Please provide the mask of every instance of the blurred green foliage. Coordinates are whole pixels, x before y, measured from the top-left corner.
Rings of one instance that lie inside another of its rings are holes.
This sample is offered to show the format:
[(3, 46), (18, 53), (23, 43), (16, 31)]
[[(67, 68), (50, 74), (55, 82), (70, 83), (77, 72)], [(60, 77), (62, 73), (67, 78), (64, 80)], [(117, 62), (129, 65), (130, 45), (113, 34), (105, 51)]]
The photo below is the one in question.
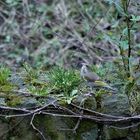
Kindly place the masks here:
[[(51, 91), (55, 91), (69, 103), (71, 102), (74, 97), (78, 94), (81, 81), (79, 74), (77, 71), (71, 69), (71, 67), (80, 70), (79, 64), (85, 60), (91, 63), (91, 69), (97, 73), (102, 79), (107, 81), (112, 86), (119, 89), (119, 93), (123, 93), (128, 95), (130, 103), (132, 102), (132, 106), (139, 106), (140, 74), (140, 63), (138, 59), (140, 54), (139, 47), (138, 33), (140, 26), (139, 24), (140, 18), (137, 13), (139, 12), (138, 1), (131, 1), (131, 4), (127, 4), (128, 0), (116, 0), (94, 1), (89, 0), (81, 1), (77, 1), (73, 0), (69, 1), (51, 0), (44, 1), (44, 0), (25, 1), (17, 0), (1, 0), (0, 3), (1, 12), (0, 19), (0, 24), (2, 28), (0, 28), (1, 33), (0, 40), (1, 56), (0, 63), (5, 63), (12, 69), (16, 69), (21, 68), (21, 75), (26, 85), (26, 87), (31, 93), (42, 95), (48, 95)], [(0, 85), (1, 87), (9, 84), (10, 88), (12, 88), (8, 80), (9, 76), (12, 73), (6, 68), (0, 68)], [(131, 56), (128, 58), (129, 44), (131, 45)], [(22, 61), (30, 63), (29, 64), (25, 63), (23, 67), (19, 67)], [(127, 22), (129, 21), (130, 27), (130, 31), (128, 34), (128, 27)], [(63, 65), (66, 69), (59, 67)], [(58, 67), (51, 68), (56, 65)], [(138, 100), (138, 105), (135, 104)], [(128, 68), (129, 70), (129, 77), (128, 74)], [(130, 39), (128, 36), (130, 33)]]
[(1, 66), (0, 69), (0, 91), (9, 91), (14, 88), (14, 86), (9, 80), (10, 75), (11, 77), (11, 73), (10, 69), (4, 66)]
[(70, 95), (73, 91), (74, 90), (78, 89), (79, 86), (81, 82), (81, 78), (80, 77), (79, 72), (77, 72), (71, 69), (66, 70), (66, 69), (60, 67), (56, 67), (54, 68), (50, 71), (50, 72), (48, 76), (49, 76), (49, 80), (50, 84), (54, 90), (58, 91), (59, 92), (63, 92), (65, 96), (70, 96)]

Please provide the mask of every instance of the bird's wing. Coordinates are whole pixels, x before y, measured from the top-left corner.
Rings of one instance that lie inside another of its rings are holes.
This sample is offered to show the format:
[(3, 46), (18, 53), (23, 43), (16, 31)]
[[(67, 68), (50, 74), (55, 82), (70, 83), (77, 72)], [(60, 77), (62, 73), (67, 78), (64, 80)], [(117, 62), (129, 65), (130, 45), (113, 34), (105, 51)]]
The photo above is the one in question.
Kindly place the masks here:
[(105, 87), (106, 86), (110, 86), (108, 84), (102, 81), (100, 81), (96, 80), (94, 83), (103, 87), (104, 86)]
[(107, 82), (101, 81), (95, 81), (94, 84), (94, 86), (104, 87), (113, 91), (118, 91), (114, 88), (113, 88), (106, 83)]
[(98, 75), (92, 72), (87, 72), (89, 73), (85, 73), (84, 76), (85, 79), (90, 82), (93, 82), (100, 79)]

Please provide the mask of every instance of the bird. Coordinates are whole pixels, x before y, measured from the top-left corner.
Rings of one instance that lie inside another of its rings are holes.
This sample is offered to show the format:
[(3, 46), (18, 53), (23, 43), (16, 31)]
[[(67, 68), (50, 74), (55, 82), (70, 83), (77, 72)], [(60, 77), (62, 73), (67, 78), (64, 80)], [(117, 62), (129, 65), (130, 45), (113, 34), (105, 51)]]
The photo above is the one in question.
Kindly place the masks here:
[(82, 63), (82, 65), (80, 73), (81, 77), (88, 82), (89, 86), (93, 88), (100, 88), (98, 89), (102, 88), (107, 89), (114, 91), (115, 91), (117, 90), (113, 88), (106, 83), (107, 82), (102, 81), (100, 77), (94, 72), (90, 71), (88, 68), (88, 64), (86, 63)]

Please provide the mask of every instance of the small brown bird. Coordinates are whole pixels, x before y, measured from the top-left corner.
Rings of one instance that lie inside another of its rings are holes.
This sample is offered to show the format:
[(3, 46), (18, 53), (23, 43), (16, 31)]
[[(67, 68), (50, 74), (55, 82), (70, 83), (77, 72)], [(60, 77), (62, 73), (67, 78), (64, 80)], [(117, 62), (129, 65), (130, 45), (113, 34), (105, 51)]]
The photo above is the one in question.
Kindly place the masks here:
[(91, 88), (95, 87), (96, 89), (96, 87), (109, 89), (115, 91), (115, 89), (111, 87), (105, 82), (101, 80), (99, 76), (95, 73), (88, 70), (88, 64), (84, 63), (82, 65), (80, 74), (83, 79), (84, 79), (89, 83), (90, 87), (93, 87)]
[(85, 63), (83, 63), (81, 69), (81, 74), (80, 72), (81, 77), (84, 77), (82, 78), (90, 82), (94, 82), (100, 79), (100, 78), (97, 74), (92, 72), (88, 70), (87, 66), (89, 66)]

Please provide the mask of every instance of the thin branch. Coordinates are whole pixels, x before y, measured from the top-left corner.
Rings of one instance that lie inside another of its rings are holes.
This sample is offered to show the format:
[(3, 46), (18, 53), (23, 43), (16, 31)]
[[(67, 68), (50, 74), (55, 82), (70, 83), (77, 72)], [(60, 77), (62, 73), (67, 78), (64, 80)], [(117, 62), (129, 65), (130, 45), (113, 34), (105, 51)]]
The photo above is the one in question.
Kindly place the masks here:
[(30, 111), (24, 108), (17, 108), (5, 106), (0, 106), (0, 110), (6, 110), (10, 111), (9, 110), (15, 111), (19, 111), (28, 112), (26, 113), (30, 112)]
[(108, 118), (121, 119), (125, 117), (117, 116), (116, 116), (105, 114), (91, 110), (87, 109), (84, 108), (76, 105), (72, 103), (71, 104), (71, 105), (79, 109), (81, 109), (88, 112), (100, 117), (106, 117)]
[(44, 140), (47, 140), (41, 131), (37, 128), (35, 126), (33, 122), (35, 117), (38, 113), (34, 113), (31, 119), (30, 124), (34, 130), (35, 130), (41, 135)]
[(132, 125), (131, 125), (123, 127), (114, 126), (110, 125), (112, 126), (108, 126), (115, 129), (119, 129), (122, 130), (131, 128), (138, 127), (140, 124), (140, 122), (137, 123)]
[(79, 118), (73, 130), (74, 133), (76, 133), (76, 131), (78, 128), (82, 119), (83, 118)]

